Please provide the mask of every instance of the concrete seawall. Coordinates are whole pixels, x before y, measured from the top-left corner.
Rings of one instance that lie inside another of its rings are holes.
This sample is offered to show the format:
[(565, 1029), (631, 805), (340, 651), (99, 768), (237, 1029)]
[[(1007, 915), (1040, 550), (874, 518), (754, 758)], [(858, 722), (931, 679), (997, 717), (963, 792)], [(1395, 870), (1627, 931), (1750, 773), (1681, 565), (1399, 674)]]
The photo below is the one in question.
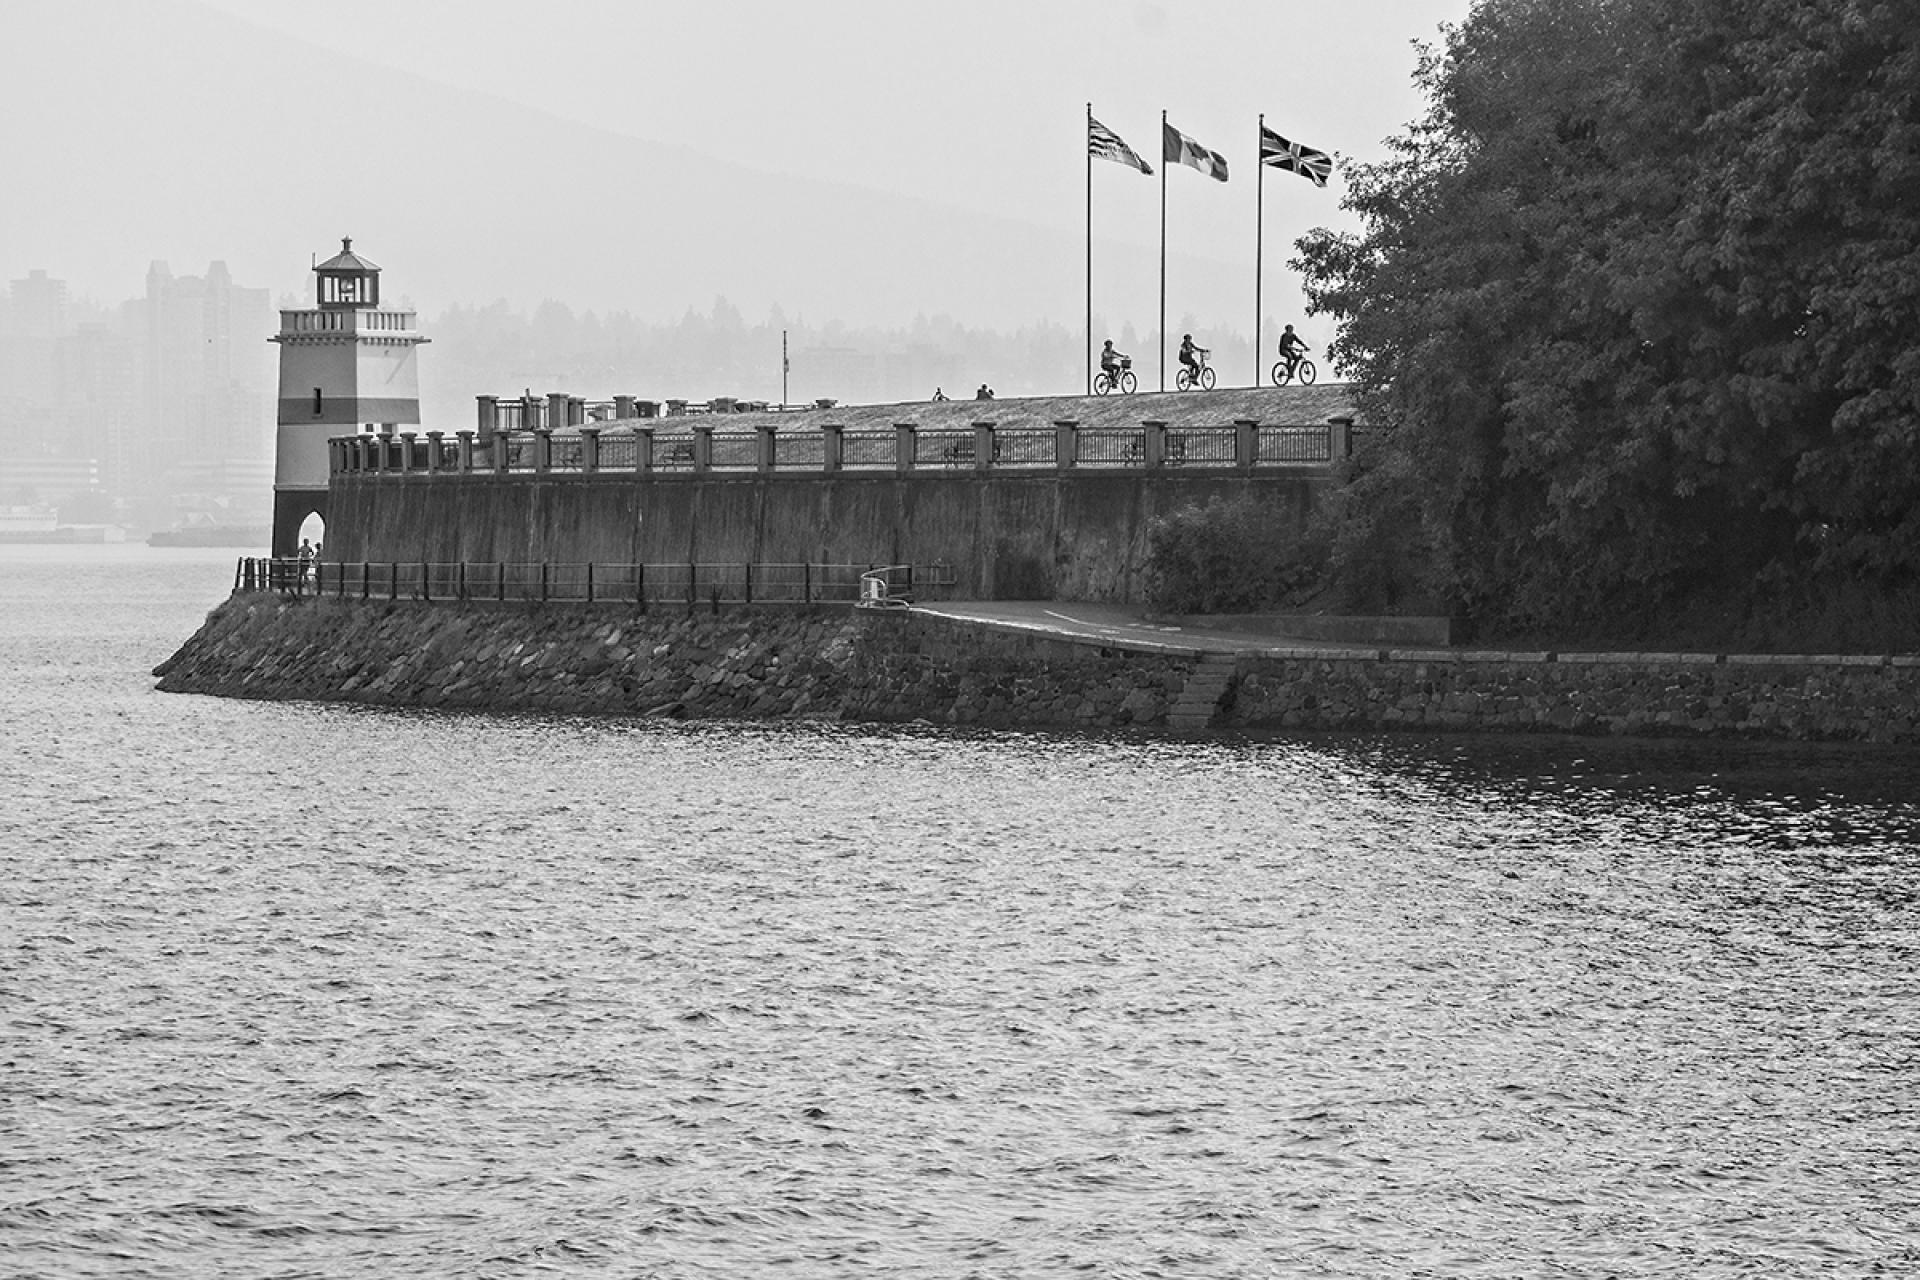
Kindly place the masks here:
[(960, 472), (902, 475), (656, 477), (643, 481), (618, 475), (336, 477), (326, 539), (329, 558), (339, 561), (625, 563), (943, 563), (954, 574), (954, 590), (962, 598), (1138, 600), (1151, 521), (1185, 505), (1255, 494), (1283, 528), (1302, 529), (1329, 477), (1319, 473), (1146, 475), (1111, 473), (981, 476)]
[[(228, 600), (156, 673), (161, 690), (241, 697), (572, 714), (911, 720), (1004, 727), (1162, 728), (1203, 661), (1200, 652), (1174, 643), (1089, 642), (917, 612), (785, 608), (636, 612), (629, 606), (546, 607), (307, 600), (251, 595)], [(1269, 647), (1238, 652), (1211, 723), (1221, 728), (1534, 732), (1920, 743), (1920, 657), (1754, 657), (1678, 654), (1531, 654), (1472, 651)]]

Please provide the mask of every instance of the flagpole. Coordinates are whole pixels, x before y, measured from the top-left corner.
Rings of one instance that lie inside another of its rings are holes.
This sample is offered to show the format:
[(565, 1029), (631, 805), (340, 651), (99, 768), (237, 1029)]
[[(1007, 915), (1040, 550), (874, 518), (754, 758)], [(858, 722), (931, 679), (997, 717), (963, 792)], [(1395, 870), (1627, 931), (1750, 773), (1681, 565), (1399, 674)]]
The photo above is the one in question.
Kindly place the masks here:
[(1092, 126), (1091, 105), (1087, 102), (1086, 177), (1087, 222), (1086, 259), (1086, 349), (1083, 363), (1086, 382), (1086, 395), (1092, 395), (1092, 317), (1091, 294), (1092, 257), (1091, 234), (1091, 201), (1092, 197), (1091, 176), (1091, 130)]
[(1253, 356), (1255, 363), (1255, 374), (1252, 386), (1258, 388), (1261, 384), (1261, 296), (1262, 274), (1263, 208), (1263, 173), (1265, 166), (1262, 150), (1264, 135), (1264, 113), (1259, 116), (1255, 150), (1256, 160), (1256, 264), (1255, 297), (1256, 319), (1254, 329)]
[(1158, 340), (1159, 350), (1159, 391), (1165, 392), (1166, 316), (1166, 176), (1168, 165), (1166, 153), (1166, 112), (1163, 108), (1162, 121), (1163, 163), (1161, 167), (1161, 208), (1159, 326)]

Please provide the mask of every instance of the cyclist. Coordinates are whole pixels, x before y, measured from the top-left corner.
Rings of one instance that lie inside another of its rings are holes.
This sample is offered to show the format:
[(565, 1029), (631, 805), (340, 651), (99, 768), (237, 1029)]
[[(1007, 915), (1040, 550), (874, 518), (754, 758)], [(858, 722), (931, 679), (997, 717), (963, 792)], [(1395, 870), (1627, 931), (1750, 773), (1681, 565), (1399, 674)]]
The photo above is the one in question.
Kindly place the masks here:
[(1191, 334), (1185, 334), (1179, 352), (1179, 361), (1188, 368), (1192, 384), (1198, 385), (1200, 377), (1200, 364), (1199, 357), (1202, 350), (1194, 345)]
[(1128, 357), (1116, 350), (1111, 339), (1107, 339), (1104, 343), (1099, 359), (1101, 369), (1116, 386), (1119, 382), (1120, 376)]
[(1292, 325), (1288, 324), (1284, 328), (1284, 332), (1279, 342), (1279, 351), (1281, 358), (1286, 364), (1288, 378), (1292, 378), (1297, 372), (1300, 361), (1309, 348), (1296, 334)]

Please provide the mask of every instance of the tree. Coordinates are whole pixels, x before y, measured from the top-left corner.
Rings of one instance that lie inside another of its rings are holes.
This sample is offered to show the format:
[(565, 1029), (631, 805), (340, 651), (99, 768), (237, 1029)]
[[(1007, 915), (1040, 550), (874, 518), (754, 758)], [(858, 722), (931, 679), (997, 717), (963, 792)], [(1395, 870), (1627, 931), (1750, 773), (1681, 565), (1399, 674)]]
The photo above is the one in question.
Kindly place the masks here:
[(1362, 459), (1353, 495), (1415, 506), (1433, 554), (1434, 582), (1495, 627), (1518, 628), (1658, 607), (1702, 587), (1827, 575), (1898, 577), (1920, 569), (1920, 135), (1916, 135), (1916, 37), (1894, 5), (1855, 0), (1809, 7), (1792, 0), (1486, 0), (1419, 65), (1430, 108), (1379, 164), (1350, 168), (1347, 204), (1363, 221), (1359, 234), (1311, 233), (1296, 258), (1314, 307), (1339, 318), (1336, 357), (1355, 378), (1371, 419), (1387, 427), (1375, 457)]

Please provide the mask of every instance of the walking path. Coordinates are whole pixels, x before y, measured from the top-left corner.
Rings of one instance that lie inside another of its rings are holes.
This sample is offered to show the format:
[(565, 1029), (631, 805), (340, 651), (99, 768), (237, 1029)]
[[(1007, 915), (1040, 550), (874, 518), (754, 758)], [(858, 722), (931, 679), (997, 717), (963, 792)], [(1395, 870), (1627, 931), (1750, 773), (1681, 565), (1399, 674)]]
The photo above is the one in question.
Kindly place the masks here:
[(1369, 647), (1281, 637), (1263, 633), (1204, 628), (1148, 619), (1138, 606), (1059, 601), (986, 601), (982, 602), (946, 602), (913, 606), (913, 612), (991, 625), (1006, 630), (1035, 632), (1067, 640), (1147, 651), (1197, 656), (1209, 653), (1233, 653), (1279, 649), (1345, 649)]

